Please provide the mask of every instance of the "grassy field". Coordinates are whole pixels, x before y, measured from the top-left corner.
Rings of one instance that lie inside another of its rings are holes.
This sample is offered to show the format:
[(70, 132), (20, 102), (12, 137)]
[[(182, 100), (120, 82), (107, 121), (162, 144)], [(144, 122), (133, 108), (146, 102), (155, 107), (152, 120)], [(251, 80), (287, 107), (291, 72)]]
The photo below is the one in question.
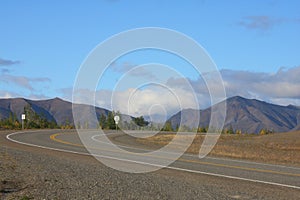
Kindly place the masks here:
[[(285, 164), (289, 164), (297, 166), (300, 166), (300, 130), (295, 132), (282, 133), (263, 135), (221, 135), (217, 143), (209, 155), (213, 156), (233, 158), (243, 159), (264, 162), (270, 163)], [(174, 133), (161, 133), (152, 137), (146, 138), (140, 138), (136, 140), (145, 145), (157, 145), (162, 146), (168, 144), (173, 138), (175, 136)], [(193, 142), (186, 152), (190, 153), (197, 154), (205, 136), (198, 133)], [(181, 136), (181, 139), (184, 140), (191, 136)]]

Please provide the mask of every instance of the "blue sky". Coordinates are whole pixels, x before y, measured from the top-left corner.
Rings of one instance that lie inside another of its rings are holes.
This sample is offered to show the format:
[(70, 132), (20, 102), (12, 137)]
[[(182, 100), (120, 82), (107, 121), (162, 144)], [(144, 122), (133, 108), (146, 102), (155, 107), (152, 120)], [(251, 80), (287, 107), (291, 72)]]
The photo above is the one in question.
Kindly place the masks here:
[[(199, 0), (177, 1), (100, 0), (96, 1), (42, 1), (0, 0), (0, 98), (15, 97), (22, 97), (35, 99), (60, 97), (71, 100), (70, 94), (78, 69), (91, 50), (104, 40), (120, 32), (135, 28), (148, 27), (160, 27), (176, 30), (194, 39), (205, 48), (220, 70), (226, 83), (226, 91), (228, 96), (241, 95), (251, 98), (257, 98), (271, 102), (286, 105), (290, 103), (298, 104), (300, 96), (299, 92), (300, 85), (296, 74), (300, 74), (299, 48), (300, 44), (300, 1), (278, 1), (274, 0), (264, 1), (240, 1), (236, 0), (212, 1)], [(179, 59), (163, 53), (151, 52), (144, 52), (145, 57), (138, 54), (125, 56), (115, 63), (121, 67), (156, 62), (168, 64), (180, 71), (195, 85), (201, 84), (193, 71), (188, 69), (188, 64)], [(100, 93), (109, 92), (120, 75), (120, 71), (114, 71), (112, 67), (106, 74), (108, 82), (98, 87)], [(124, 92), (130, 85), (123, 84), (119, 91)], [(284, 92), (280, 94), (282, 85), (284, 85)], [(270, 88), (263, 91), (261, 87)], [(285, 81), (280, 75), (285, 75)], [(273, 89), (271, 85), (279, 87)], [(251, 84), (256, 81), (256, 86)], [(99, 104), (105, 107), (107, 104)]]

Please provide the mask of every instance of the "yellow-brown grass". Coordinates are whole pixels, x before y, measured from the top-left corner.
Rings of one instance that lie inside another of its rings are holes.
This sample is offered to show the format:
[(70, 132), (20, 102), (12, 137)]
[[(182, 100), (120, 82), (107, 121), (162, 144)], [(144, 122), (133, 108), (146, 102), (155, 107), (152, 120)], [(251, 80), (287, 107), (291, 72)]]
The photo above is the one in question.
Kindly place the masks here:
[[(290, 164), (300, 166), (300, 130), (295, 132), (281, 133), (265, 135), (221, 135), (217, 143), (209, 155), (213, 156), (217, 156), (251, 160), (258, 161), (273, 163), (284, 164)], [(161, 133), (152, 137), (141, 139), (140, 137), (137, 141), (145, 145), (156, 145), (163, 146), (167, 144), (174, 138), (175, 134), (173, 133)], [(200, 134), (197, 134), (187, 151), (189, 153), (197, 154), (205, 136)], [(180, 136), (180, 140), (186, 140), (188, 136)], [(177, 146), (180, 148), (180, 145)]]

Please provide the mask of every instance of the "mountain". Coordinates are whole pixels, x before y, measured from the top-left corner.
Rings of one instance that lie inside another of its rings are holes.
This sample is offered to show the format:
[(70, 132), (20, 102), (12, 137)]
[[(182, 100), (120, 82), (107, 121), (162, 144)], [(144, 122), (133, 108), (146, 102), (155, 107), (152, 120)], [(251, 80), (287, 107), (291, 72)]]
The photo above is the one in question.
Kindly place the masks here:
[[(58, 125), (62, 125), (68, 123), (74, 126), (72, 108), (72, 103), (61, 99), (57, 98), (46, 100), (39, 100), (35, 101), (22, 98), (14, 98), (10, 99), (0, 99), (0, 119), (8, 118), (11, 113), (15, 113), (19, 121), (23, 112), (24, 114), (24, 109), (26, 106), (31, 108), (35, 113), (44, 117), (49, 121), (55, 121)], [(99, 120), (101, 114), (107, 116), (110, 111), (98, 107), (94, 108), (93, 106), (81, 104), (74, 104), (74, 107), (80, 111), (80, 115), (85, 116), (95, 109), (96, 115)], [(82, 119), (81, 124), (85, 123), (84, 119)]]
[[(226, 100), (227, 108), (227, 113), (224, 128), (227, 129), (240, 130), (245, 133), (258, 133), (263, 129), (272, 130), (276, 132), (282, 132), (294, 130), (300, 130), (300, 108), (292, 105), (286, 106), (281, 106), (264, 102), (254, 99), (248, 99), (237, 96)], [(36, 113), (44, 117), (49, 121), (54, 121), (59, 125), (64, 125), (68, 123), (72, 125), (77, 125), (78, 123), (84, 125), (91, 114), (94, 110), (98, 121), (101, 115), (107, 116), (111, 111), (102, 108), (81, 104), (75, 104), (73, 105), (79, 112), (78, 121), (74, 123), (72, 110), (72, 103), (58, 98), (46, 100), (39, 100), (35, 101), (22, 98), (13, 98), (11, 99), (0, 99), (0, 120), (7, 118), (13, 113), (20, 119), (25, 107), (28, 107)], [(211, 114), (211, 107), (204, 110), (185, 109), (181, 111), (169, 118), (173, 128), (177, 127), (180, 123), (181, 117), (184, 116), (182, 119), (182, 125), (189, 127), (193, 127), (197, 126), (196, 116), (200, 113), (200, 127), (207, 127), (209, 123)], [(123, 120), (128, 122), (132, 121), (132, 117), (127, 115), (121, 115)], [(90, 128), (95, 127), (97, 122), (88, 121)], [(226, 102), (224, 101), (213, 106), (217, 108)]]
[(23, 114), (24, 108), (25, 106), (29, 104), (28, 103), (25, 99), (21, 98), (16, 98), (14, 99), (0, 99), (0, 119), (4, 119), (9, 117), (10, 113), (15, 113), (19, 120), (21, 117), (22, 112)]
[[(254, 99), (247, 99), (242, 97), (236, 96), (226, 100), (227, 108), (226, 117), (224, 127), (226, 129), (240, 130), (245, 133), (259, 133), (260, 130), (265, 129), (271, 130), (275, 132), (284, 132), (294, 130), (300, 130), (300, 108), (296, 106), (288, 105), (290, 106), (281, 106), (264, 102)], [(201, 111), (197, 110), (188, 109), (180, 111), (169, 119), (173, 127), (173, 128), (179, 125), (183, 111), (184, 112), (189, 114), (182, 115), (186, 117), (183, 119), (182, 124), (183, 125), (190, 127), (191, 124), (195, 124), (194, 120), (196, 112), (200, 112), (200, 121), (199, 126), (203, 127), (207, 127), (209, 123), (210, 119), (211, 111), (211, 107)], [(217, 108), (226, 102), (224, 101), (213, 106)]]

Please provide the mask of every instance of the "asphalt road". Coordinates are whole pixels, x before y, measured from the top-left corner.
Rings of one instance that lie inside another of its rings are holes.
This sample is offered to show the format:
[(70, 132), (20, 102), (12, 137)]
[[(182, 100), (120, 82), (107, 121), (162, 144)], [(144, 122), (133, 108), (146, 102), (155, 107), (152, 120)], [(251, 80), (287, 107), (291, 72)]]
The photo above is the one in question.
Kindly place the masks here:
[[(199, 159), (197, 155), (185, 154), (179, 157), (175, 162), (171, 162), (173, 151), (168, 151), (153, 155), (149, 153), (153, 150), (137, 143), (130, 137), (121, 133), (111, 132), (103, 135), (96, 131), (89, 131), (83, 139), (89, 146), (89, 150), (87, 150), (78, 136), (76, 132), (63, 132), (59, 130), (48, 130), (46, 131), (37, 131), (21, 132), (10, 134), (6, 138), (12, 141), (23, 144), (52, 150), (61, 151), (77, 154), (88, 155), (92, 154), (102, 162), (125, 171), (134, 172), (141, 170), (149, 170), (153, 171), (159, 168), (163, 165), (170, 162), (169, 166), (163, 168), (177, 172), (193, 174), (196, 176), (204, 175), (219, 178), (221, 182), (226, 179), (236, 182), (242, 181), (251, 187), (260, 183), (265, 189), (269, 187), (281, 189), (286, 189), (290, 192), (294, 192), (300, 195), (300, 168), (279, 165), (275, 165), (238, 160), (226, 159), (210, 157)], [(103, 139), (108, 137), (123, 151), (112, 148), (112, 145)]]
[[(268, 199), (299, 199), (300, 195), (300, 168), (295, 167), (228, 159), (209, 157), (200, 160), (196, 155), (186, 154), (179, 157), (176, 161), (160, 170), (161, 163), (169, 162), (174, 153), (173, 151), (167, 152), (157, 155), (149, 154), (158, 148), (154, 146), (145, 146), (136, 142), (132, 137), (118, 132), (107, 132), (103, 135), (97, 131), (89, 131), (80, 139), (77, 133), (73, 131), (53, 130), (38, 130), (36, 131), (18, 132), (10, 134), (5, 137), (9, 140), (4, 141), (0, 137), (0, 142), (7, 146), (23, 150), (26, 156), (26, 151), (38, 151), (38, 154), (47, 157), (54, 155), (66, 160), (73, 159), (77, 163), (84, 163), (87, 167), (91, 165), (85, 162), (92, 159), (97, 163), (91, 154), (100, 161), (97, 165), (98, 172), (92, 177), (82, 178), (82, 181), (94, 179), (100, 184), (103, 179), (111, 181), (118, 185), (103, 188), (99, 188), (101, 194), (107, 194), (102, 191), (109, 191), (114, 188), (119, 192), (125, 191), (117, 196), (126, 199), (135, 196), (133, 199), (142, 199), (149, 194), (152, 199), (160, 199), (159, 196), (166, 196), (162, 199)], [(135, 174), (125, 172), (128, 171), (135, 173), (140, 170), (151, 170), (154, 172)], [(62, 190), (54, 189), (60, 191), (58, 197), (63, 191), (67, 196), (76, 191)], [(68, 170), (75, 169), (77, 165), (67, 166), (66, 177), (69, 177)], [(104, 164), (113, 168), (123, 170), (123, 172), (119, 172), (113, 169), (105, 167)], [(118, 151), (110, 147), (116, 146), (125, 151)], [(103, 138), (109, 138), (115, 145), (110, 144)], [(88, 151), (83, 144), (87, 142), (89, 146)], [(63, 164), (55, 165), (54, 169), (60, 168)], [(68, 181), (62, 177), (62, 182)], [(108, 193), (111, 197), (117, 195)], [(81, 184), (81, 179), (76, 183)], [(83, 198), (87, 197), (82, 192)], [(93, 169), (90, 173), (94, 173)], [(151, 188), (155, 185), (155, 189)], [(50, 190), (45, 188), (45, 191)]]

